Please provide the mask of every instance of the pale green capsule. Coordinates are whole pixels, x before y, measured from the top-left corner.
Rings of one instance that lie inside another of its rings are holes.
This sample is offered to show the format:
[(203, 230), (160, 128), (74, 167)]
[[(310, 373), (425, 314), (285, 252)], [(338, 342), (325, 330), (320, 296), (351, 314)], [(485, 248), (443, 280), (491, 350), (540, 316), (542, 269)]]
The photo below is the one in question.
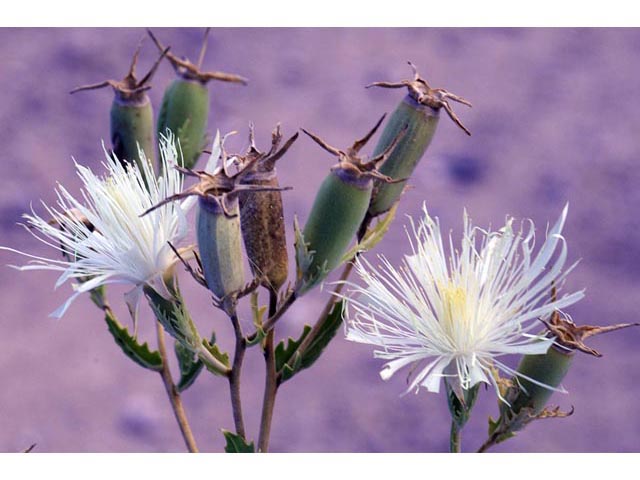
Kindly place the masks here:
[[(215, 80), (236, 83), (247, 84), (247, 79), (238, 75), (214, 71), (204, 72), (200, 70), (206, 49), (208, 33), (210, 29), (206, 29), (197, 65), (188, 60), (179, 58), (169, 52), (166, 56), (176, 72), (178, 78), (171, 83), (164, 93), (163, 100), (157, 123), (157, 131), (159, 135), (165, 135), (168, 128), (177, 136), (183, 153), (184, 167), (193, 168), (197, 162), (205, 144), (206, 138), (210, 99), (206, 84), (211, 80)], [(158, 48), (162, 51), (163, 47), (151, 31), (146, 30)]]
[(198, 201), (198, 207), (196, 225), (198, 248), (204, 274), (209, 290), (219, 299), (223, 299), (242, 289), (245, 283), (242, 248), (242, 238), (240, 226), (239, 207), (237, 197), (231, 197), (226, 206), (226, 212), (218, 199), (212, 199), (200, 197)]
[(454, 122), (470, 136), (469, 130), (462, 124), (449, 105), (448, 99), (470, 106), (469, 102), (441, 88), (431, 88), (425, 80), (420, 77), (414, 65), (409, 62), (414, 72), (414, 79), (395, 83), (385, 82), (376, 82), (366, 87), (376, 86), (386, 88), (408, 88), (409, 93), (399, 104), (386, 126), (374, 151), (374, 155), (378, 155), (385, 151), (401, 130), (406, 129), (406, 133), (380, 168), (380, 173), (400, 181), (395, 183), (384, 183), (376, 180), (368, 215), (373, 218), (389, 210), (399, 199), (407, 180), (411, 175), (433, 139), (439, 119), (439, 111), (443, 108)]

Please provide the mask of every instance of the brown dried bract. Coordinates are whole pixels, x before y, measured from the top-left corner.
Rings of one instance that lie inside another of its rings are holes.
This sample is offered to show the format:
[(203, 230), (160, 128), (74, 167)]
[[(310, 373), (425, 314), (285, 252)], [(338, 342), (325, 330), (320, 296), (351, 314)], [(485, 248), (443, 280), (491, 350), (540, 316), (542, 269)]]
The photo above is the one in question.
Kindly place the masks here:
[[(194, 64), (185, 57), (181, 59), (171, 53), (167, 53), (166, 57), (170, 62), (177, 74), (186, 79), (192, 80), (196, 80), (204, 84), (211, 80), (216, 80), (247, 85), (249, 80), (239, 75), (224, 72), (214, 71), (202, 72), (201, 67), (204, 57), (206, 51), (207, 41), (210, 29), (208, 27), (205, 31), (204, 37), (199, 56), (198, 63)], [(147, 32), (160, 51), (164, 50), (163, 46), (151, 31), (147, 28)]]
[(70, 91), (71, 94), (81, 91), (98, 89), (110, 86), (114, 89), (116, 96), (122, 100), (133, 101), (138, 101), (142, 99), (142, 94), (152, 88), (148, 83), (155, 73), (163, 57), (169, 54), (170, 47), (161, 50), (161, 54), (149, 71), (140, 81), (137, 80), (135, 72), (138, 59), (144, 38), (139, 43), (132, 60), (129, 71), (122, 81), (118, 81), (110, 79), (102, 82), (78, 87)]
[(451, 107), (448, 100), (460, 103), (469, 107), (473, 107), (471, 103), (463, 98), (452, 93), (442, 88), (432, 88), (419, 74), (413, 62), (407, 61), (413, 71), (415, 77), (411, 80), (405, 80), (398, 82), (375, 82), (364, 87), (369, 88), (375, 86), (385, 88), (408, 88), (409, 94), (414, 100), (420, 104), (425, 105), (437, 110), (443, 107), (451, 119), (457, 125), (467, 134), (471, 136), (471, 132), (464, 126)]
[[(558, 311), (554, 311), (548, 321), (540, 319), (545, 325), (551, 334), (556, 337), (555, 343), (569, 351), (578, 350), (596, 357), (602, 357), (602, 354), (592, 348), (587, 346), (584, 342), (587, 338), (600, 334), (618, 330), (634, 326), (640, 326), (640, 323), (633, 323), (617, 324), (609, 326), (595, 326), (585, 325), (579, 326), (574, 323), (568, 316), (562, 315)], [(552, 291), (552, 299), (555, 300), (556, 296), (555, 286)]]
[(316, 135), (308, 131), (303, 128), (302, 131), (315, 141), (322, 148), (333, 155), (339, 158), (339, 164), (335, 165), (332, 169), (338, 168), (352, 171), (359, 177), (374, 178), (382, 181), (386, 183), (400, 183), (406, 181), (406, 178), (398, 179), (395, 180), (388, 176), (381, 174), (377, 169), (391, 154), (398, 143), (406, 133), (407, 127), (402, 130), (382, 153), (370, 159), (359, 156), (359, 152), (366, 144), (375, 133), (382, 123), (386, 116), (385, 113), (379, 120), (370, 132), (369, 132), (362, 138), (357, 140), (349, 147), (345, 150), (338, 149), (330, 145)]

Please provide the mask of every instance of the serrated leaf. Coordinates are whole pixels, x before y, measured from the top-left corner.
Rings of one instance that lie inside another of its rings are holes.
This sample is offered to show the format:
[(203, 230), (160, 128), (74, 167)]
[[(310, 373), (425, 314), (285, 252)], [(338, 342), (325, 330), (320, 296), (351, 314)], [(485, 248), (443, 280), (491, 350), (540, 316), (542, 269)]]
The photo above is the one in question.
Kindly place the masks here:
[[(202, 344), (207, 351), (217, 360), (226, 367), (230, 369), (230, 361), (228, 353), (221, 352), (216, 343), (211, 343), (205, 339), (202, 339)], [(206, 366), (208, 370), (216, 374), (222, 374), (213, 368), (205, 362), (205, 366)]]
[(171, 300), (167, 300), (150, 287), (145, 287), (145, 293), (157, 319), (161, 324), (167, 333), (175, 339), (181, 342), (185, 348), (189, 349), (193, 354), (197, 353), (198, 346), (200, 342), (200, 336), (185, 306), (182, 298), (180, 294), (177, 290), (174, 292), (175, 298)]
[(280, 371), (288, 364), (292, 365), (294, 363), (292, 359), (298, 348), (302, 342), (313, 328), (309, 325), (304, 325), (302, 334), (297, 340), (290, 337), (286, 340), (286, 345), (284, 340), (278, 343), (275, 349), (275, 353), (276, 371)]
[(344, 254), (341, 259), (340, 264), (350, 261), (359, 253), (368, 251), (374, 248), (382, 239), (389, 229), (392, 222), (395, 217), (399, 203), (400, 202), (396, 202), (383, 219), (377, 222), (374, 227), (367, 230), (362, 240)]
[(179, 392), (184, 391), (192, 385), (202, 370), (204, 366), (203, 362), (197, 358), (191, 350), (187, 348), (179, 341), (175, 341), (174, 350), (179, 363), (180, 373), (180, 379), (176, 387)]
[(127, 328), (120, 324), (114, 316), (108, 310), (104, 316), (110, 333), (111, 333), (116, 343), (129, 358), (143, 367), (155, 371), (160, 371), (163, 366), (162, 359), (159, 352), (150, 350), (147, 343), (139, 344), (133, 336), (128, 332)]
[(300, 371), (310, 367), (320, 356), (335, 335), (342, 322), (342, 317), (343, 301), (335, 302), (334, 306), (325, 319), (320, 320), (324, 326), (316, 333), (312, 341), (305, 348), (303, 352), (299, 350), (301, 345), (312, 330), (311, 325), (305, 325), (301, 336), (296, 340), (289, 338), (286, 344), (282, 340), (277, 346), (275, 351), (276, 363), (276, 371), (280, 373), (280, 381), (283, 382), (291, 378)]
[(225, 450), (226, 453), (255, 453), (255, 449), (254, 442), (247, 444), (245, 440), (240, 436), (229, 431), (223, 429), (222, 432), (224, 437), (226, 441)]
[(344, 301), (340, 300), (334, 304), (332, 309), (327, 316), (325, 320), (319, 320), (323, 323), (323, 327), (318, 332), (313, 340), (302, 354), (300, 370), (310, 367), (320, 356), (324, 350), (335, 336), (339, 328), (342, 324), (342, 314)]

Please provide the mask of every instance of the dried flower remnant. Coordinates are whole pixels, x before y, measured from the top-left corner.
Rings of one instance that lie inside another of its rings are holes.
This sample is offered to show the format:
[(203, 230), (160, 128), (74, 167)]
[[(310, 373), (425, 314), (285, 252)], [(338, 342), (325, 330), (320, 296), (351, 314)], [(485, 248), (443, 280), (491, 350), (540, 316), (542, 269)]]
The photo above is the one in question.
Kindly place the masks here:
[[(245, 192), (239, 194), (242, 234), (250, 266), (255, 277), (261, 280), (264, 287), (277, 292), (286, 281), (288, 273), (288, 260), (285, 231), (282, 196), (279, 189), (261, 192)], [(236, 157), (242, 166), (251, 165), (242, 178), (241, 183), (249, 185), (258, 185), (270, 187), (279, 187), (276, 169), (276, 163), (289, 149), (299, 136), (297, 132), (279, 149), (283, 134), (278, 124), (273, 132), (271, 149), (267, 152), (260, 152), (255, 145), (254, 128), (251, 124), (249, 137), (250, 145), (248, 152), (242, 157)]]
[(583, 298), (583, 292), (579, 291), (550, 302), (545, 301), (553, 284), (561, 281), (569, 271), (562, 271), (567, 255), (566, 243), (561, 233), (567, 214), (566, 206), (537, 255), (533, 255), (533, 224), (528, 232), (514, 231), (512, 218), (508, 218), (505, 226), (496, 232), (486, 231), (473, 226), (465, 213), (461, 250), (453, 251), (453, 242), (450, 238), (451, 252), (447, 260), (438, 222), (433, 220), (424, 208), (424, 217), (416, 227), (413, 223), (412, 253), (406, 256), (402, 266), (398, 270), (381, 256), (382, 265), (376, 268), (365, 260), (357, 259), (356, 270), (365, 285), (348, 282), (347, 340), (376, 345), (375, 357), (389, 360), (380, 373), (385, 381), (402, 367), (412, 364), (415, 374), (407, 391), (417, 391), (420, 386), (432, 392), (439, 392), (441, 379), (446, 377), (454, 391), (468, 390), (481, 382), (493, 384), (500, 396), (497, 383), (491, 373), (493, 367), (509, 373), (515, 372), (498, 358), (508, 354), (544, 354), (553, 342), (550, 338), (529, 333), (537, 324), (535, 319), (572, 304)]
[[(470, 102), (442, 88), (433, 88), (421, 77), (412, 63), (408, 62), (414, 73), (414, 79), (397, 82), (376, 82), (365, 87), (400, 88), (408, 88), (408, 93), (395, 110), (382, 133), (374, 152), (374, 156), (380, 154), (388, 148), (400, 131), (406, 128), (406, 133), (380, 168), (381, 173), (395, 179), (408, 179), (411, 175), (433, 139), (439, 119), (439, 110), (444, 109), (452, 120), (469, 136), (471, 132), (464, 126), (449, 104), (449, 100), (471, 107)], [(399, 198), (403, 190), (405, 181), (393, 183), (376, 182), (368, 215), (373, 218), (389, 210)]]

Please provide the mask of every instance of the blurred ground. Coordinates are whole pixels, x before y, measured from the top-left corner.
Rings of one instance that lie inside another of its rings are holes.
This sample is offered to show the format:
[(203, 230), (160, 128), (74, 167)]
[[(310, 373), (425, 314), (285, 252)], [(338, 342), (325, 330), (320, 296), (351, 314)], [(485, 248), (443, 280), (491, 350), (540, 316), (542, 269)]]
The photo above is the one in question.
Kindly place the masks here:
[[(567, 289), (587, 289), (587, 297), (569, 311), (578, 323), (605, 324), (636, 321), (640, 279), (640, 180), (638, 132), (640, 125), (640, 30), (614, 29), (213, 29), (205, 67), (238, 73), (251, 79), (248, 87), (213, 83), (210, 128), (242, 132), (227, 143), (231, 152), (246, 148), (247, 122), (255, 121), (259, 145), (266, 147), (275, 122), (282, 122), (285, 135), (305, 126), (336, 146), (347, 146), (367, 131), (382, 112), (391, 112), (404, 93), (362, 88), (374, 80), (400, 80), (411, 75), (405, 60), (412, 60), (432, 85), (444, 87), (473, 101), (473, 109), (455, 108), (473, 136), (468, 138), (444, 116), (435, 140), (411, 182), (415, 188), (406, 195), (394, 227), (378, 248), (397, 262), (408, 248), (403, 232), (404, 214), (418, 214), (424, 200), (446, 229), (459, 233), (464, 206), (478, 225), (500, 225), (506, 214), (533, 219), (543, 236), (546, 223), (556, 219), (566, 201), (571, 202), (566, 231), (571, 261), (582, 260), (567, 282)], [(130, 363), (113, 343), (98, 312), (86, 297), (76, 302), (60, 322), (47, 317), (70, 293), (69, 284), (52, 293), (55, 274), (14, 271), (3, 266), (0, 271), (0, 451), (17, 451), (35, 442), (40, 452), (184, 451), (159, 377)], [(0, 29), (0, 161), (4, 167), (0, 182), (0, 244), (44, 255), (51, 253), (15, 225), (31, 203), (53, 202), (56, 181), (76, 193), (79, 187), (71, 157), (98, 170), (102, 158), (100, 140), (109, 140), (108, 111), (113, 92), (106, 90), (67, 95), (74, 86), (123, 76), (143, 29)], [(372, 358), (372, 348), (347, 342), (339, 335), (316, 366), (282, 387), (276, 408), (271, 446), (274, 451), (384, 452), (447, 451), (448, 415), (444, 397), (425, 393), (399, 397), (405, 387), (402, 373), (384, 384), (377, 374), (383, 362)], [(640, 348), (640, 328), (594, 339), (592, 345), (605, 354), (602, 360), (578, 356), (564, 384), (570, 394), (553, 396), (553, 402), (577, 411), (570, 419), (540, 421), (494, 450), (523, 452), (640, 451)], [(280, 183), (296, 187), (284, 196), (289, 226), (295, 213), (304, 220), (312, 203), (313, 193), (334, 160), (306, 138), (301, 138), (282, 162)], [(223, 443), (219, 428), (233, 428), (225, 380), (204, 375), (183, 397), (202, 450), (221, 451)], [(262, 359), (257, 350), (249, 351), (243, 382), (248, 429), (256, 437), (262, 390)], [(185, 277), (182, 282), (193, 314), (202, 328), (214, 326), (223, 345), (230, 347), (230, 331), (224, 319), (210, 307), (205, 291)], [(494, 392), (484, 391), (464, 435), (464, 449), (472, 450), (485, 440), (487, 415), (496, 413)], [(316, 291), (293, 308), (280, 327), (282, 336), (297, 334), (304, 322), (313, 320), (328, 294)], [(202, 32), (196, 29), (157, 29), (156, 34), (178, 54), (197, 55)], [(174, 76), (167, 63), (160, 68), (150, 93), (157, 112), (163, 89)], [(149, 41), (143, 49), (139, 72), (145, 71), (157, 56)], [(22, 264), (22, 258), (0, 251), (0, 264)], [(111, 303), (120, 303), (121, 290), (112, 290)]]

